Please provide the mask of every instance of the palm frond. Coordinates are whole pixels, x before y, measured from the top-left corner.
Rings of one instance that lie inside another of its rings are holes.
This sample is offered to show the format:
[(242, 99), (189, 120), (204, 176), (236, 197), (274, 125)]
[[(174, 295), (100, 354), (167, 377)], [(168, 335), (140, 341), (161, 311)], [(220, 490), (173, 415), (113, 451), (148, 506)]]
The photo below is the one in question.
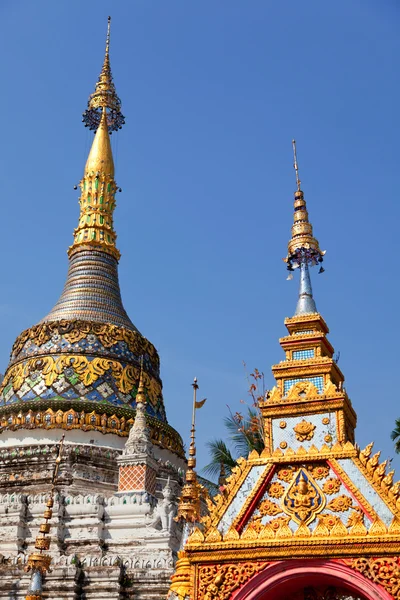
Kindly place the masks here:
[(224, 441), (220, 439), (216, 439), (206, 443), (211, 457), (211, 462), (200, 471), (214, 478), (218, 478), (222, 464), (224, 465), (226, 474), (227, 475), (231, 474), (233, 467), (237, 464), (230, 450)]

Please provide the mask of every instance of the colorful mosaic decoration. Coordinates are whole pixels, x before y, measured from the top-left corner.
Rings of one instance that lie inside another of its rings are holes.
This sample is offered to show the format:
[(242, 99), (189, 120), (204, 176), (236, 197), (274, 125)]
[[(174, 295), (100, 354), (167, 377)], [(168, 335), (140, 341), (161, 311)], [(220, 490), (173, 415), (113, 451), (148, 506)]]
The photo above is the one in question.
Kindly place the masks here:
[[(86, 126), (94, 130), (95, 134), (80, 183), (80, 214), (72, 245), (68, 250), (69, 266), (66, 282), (61, 297), (46, 317), (37, 325), (23, 332), (14, 344), (9, 365), (0, 386), (0, 416), (3, 428), (59, 427), (64, 428), (93, 428), (106, 433), (127, 434), (119, 424), (134, 420), (140, 370), (142, 364), (146, 412), (152, 425), (152, 439), (182, 454), (182, 445), (179, 435), (175, 432), (164, 435), (167, 422), (162, 393), (159, 358), (154, 346), (142, 336), (125, 311), (122, 301), (118, 277), (118, 262), (120, 254), (116, 246), (116, 234), (113, 221), (117, 192), (121, 191), (114, 178), (114, 164), (109, 135), (124, 124), (120, 100), (116, 93), (109, 61), (109, 33), (108, 29), (105, 59), (95, 91), (90, 97), (83, 119)], [(90, 414), (90, 423), (85, 417)]]
[(323, 377), (319, 376), (315, 377), (307, 378), (299, 378), (289, 379), (284, 381), (284, 394), (287, 394), (293, 385), (297, 383), (302, 381), (306, 381), (312, 383), (317, 389), (320, 394), (321, 392), (322, 394), (324, 385), (323, 381)]
[(286, 261), (289, 272), (300, 269), (300, 291), (295, 315), (285, 321), (288, 332), (280, 341), (285, 358), (271, 367), (276, 385), (258, 401), (263, 425), (264, 449), (252, 450), (246, 458), (240, 458), (218, 494), (207, 502), (208, 511), (186, 541), (170, 591), (169, 600), (219, 600), (255, 598), (288, 598), (294, 600), (341, 600), (389, 597), (400, 600), (400, 574), (398, 553), (400, 545), (400, 481), (395, 482), (389, 461), (380, 462), (380, 452), (372, 453), (373, 443), (362, 450), (354, 442), (356, 415), (343, 385), (344, 377), (334, 358), (334, 350), (327, 337), (328, 327), (316, 308), (312, 294), (309, 267), (322, 261), (323, 253), (314, 237), (298, 175), (297, 158), (295, 153), (296, 183), (294, 223)]

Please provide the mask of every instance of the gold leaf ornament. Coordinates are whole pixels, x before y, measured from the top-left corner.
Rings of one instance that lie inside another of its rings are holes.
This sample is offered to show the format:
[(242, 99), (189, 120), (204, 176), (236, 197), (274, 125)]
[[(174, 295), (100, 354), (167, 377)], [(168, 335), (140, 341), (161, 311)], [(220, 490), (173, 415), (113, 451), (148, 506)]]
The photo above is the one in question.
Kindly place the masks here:
[(293, 429), (295, 433), (297, 440), (301, 442), (306, 441), (310, 441), (313, 437), (316, 426), (309, 422), (303, 419), (303, 420), (296, 424)]
[(353, 505), (353, 502), (351, 498), (345, 495), (341, 495), (333, 499), (327, 504), (327, 508), (328, 508), (334, 512), (345, 512), (350, 509)]

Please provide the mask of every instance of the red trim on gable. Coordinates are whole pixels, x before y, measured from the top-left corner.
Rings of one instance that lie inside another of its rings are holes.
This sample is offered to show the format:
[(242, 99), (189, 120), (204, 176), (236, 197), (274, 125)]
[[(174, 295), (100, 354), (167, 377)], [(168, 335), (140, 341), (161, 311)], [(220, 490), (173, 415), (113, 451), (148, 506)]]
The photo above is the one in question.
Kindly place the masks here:
[(361, 503), (354, 496), (352, 492), (346, 483), (341, 479), (340, 474), (336, 471), (334, 467), (328, 459), (327, 463), (334, 473), (344, 486), (353, 499), (359, 506), (367, 517), (371, 522), (371, 524), (374, 520), (369, 513)]
[(250, 504), (246, 512), (241, 519), (236, 527), (239, 534), (240, 534), (250, 518), (254, 511), (259, 501), (263, 495), (265, 491), (266, 487), (270, 481), (276, 470), (276, 465), (274, 465), (268, 474), (265, 480), (263, 485), (262, 485)]

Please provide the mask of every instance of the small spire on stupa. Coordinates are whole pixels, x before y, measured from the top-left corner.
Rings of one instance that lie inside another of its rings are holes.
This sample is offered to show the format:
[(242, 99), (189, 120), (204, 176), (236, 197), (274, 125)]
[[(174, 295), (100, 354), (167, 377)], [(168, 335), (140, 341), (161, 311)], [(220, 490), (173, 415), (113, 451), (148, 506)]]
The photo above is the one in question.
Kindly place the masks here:
[(150, 434), (146, 419), (146, 399), (144, 382), (143, 361), (143, 357), (141, 357), (141, 361), (140, 374), (138, 388), (135, 400), (136, 402), (136, 410), (135, 419), (129, 433), (128, 439), (125, 446), (124, 454), (131, 454), (136, 452), (143, 453), (150, 452), (151, 442)]
[[(308, 217), (308, 213), (300, 181), (297, 157), (296, 142), (293, 140), (294, 167), (296, 176), (296, 190), (294, 194), (294, 223), (292, 227), (292, 236), (288, 244), (288, 254), (285, 260), (289, 274), (288, 279), (292, 279), (292, 273), (296, 268), (300, 268), (300, 285), (298, 302), (296, 308), (295, 315), (317, 313), (316, 305), (312, 293), (311, 281), (309, 271), (309, 267), (322, 263), (325, 252), (320, 250), (318, 241), (313, 235), (313, 229)], [(321, 273), (325, 270), (320, 266), (319, 272)]]
[(188, 468), (186, 472), (185, 481), (180, 497), (176, 521), (194, 522), (199, 520), (200, 514), (200, 495), (199, 484), (197, 478), (197, 474), (195, 470), (196, 464), (195, 428), (195, 422), (196, 410), (202, 407), (207, 399), (197, 401), (197, 391), (199, 388), (196, 376), (192, 384), (193, 390), (193, 408), (192, 415), (191, 438), (189, 449)]
[(49, 551), (51, 539), (48, 534), (50, 533), (50, 525), (49, 521), (52, 517), (52, 508), (54, 504), (54, 496), (60, 463), (61, 463), (63, 447), (65, 435), (63, 435), (60, 441), (52, 479), (52, 484), (50, 494), (46, 504), (46, 508), (43, 515), (44, 521), (40, 526), (39, 530), (39, 534), (36, 538), (35, 543), (35, 549), (39, 551), (31, 554), (28, 558), (26, 569), (27, 572), (32, 571), (30, 585), (26, 596), (26, 600), (42, 600), (42, 589), (43, 577), (50, 569), (52, 557), (45, 552)]

